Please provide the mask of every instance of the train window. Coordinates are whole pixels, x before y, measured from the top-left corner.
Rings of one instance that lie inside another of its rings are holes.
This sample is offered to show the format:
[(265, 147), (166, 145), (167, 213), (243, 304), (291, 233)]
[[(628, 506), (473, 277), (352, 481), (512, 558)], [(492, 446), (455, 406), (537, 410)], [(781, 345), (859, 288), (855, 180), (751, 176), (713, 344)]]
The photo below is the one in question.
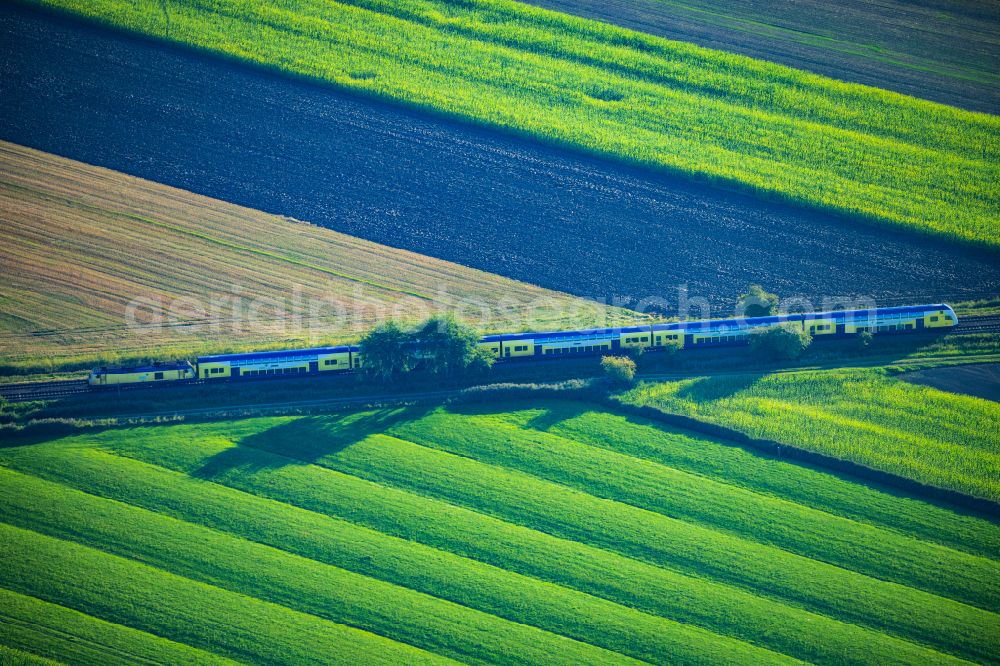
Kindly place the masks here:
[(325, 366), (331, 366), (339, 364), (337, 359), (327, 359), (323, 362)]
[(931, 322), (935, 322), (939, 321), (939, 316), (935, 315), (933, 316), (931, 316), (930, 319)]
[(158, 372), (154, 373), (154, 380), (162, 380), (164, 376), (164, 372)]

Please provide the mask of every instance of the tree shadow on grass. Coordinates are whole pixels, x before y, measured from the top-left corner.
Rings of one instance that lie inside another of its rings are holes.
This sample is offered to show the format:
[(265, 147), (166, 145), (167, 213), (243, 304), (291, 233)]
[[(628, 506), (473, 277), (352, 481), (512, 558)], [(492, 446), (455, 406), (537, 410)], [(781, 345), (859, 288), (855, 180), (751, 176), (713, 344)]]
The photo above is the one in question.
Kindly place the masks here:
[(712, 402), (733, 396), (740, 392), (750, 388), (763, 377), (765, 373), (750, 373), (737, 375), (723, 375), (701, 378), (680, 388), (677, 392), (677, 397), (683, 400), (698, 403)]
[(294, 465), (313, 464), (326, 457), (333, 456), (370, 436), (382, 433), (396, 425), (418, 419), (427, 414), (434, 407), (416, 405), (406, 407), (335, 416), (312, 416), (295, 419), (240, 439), (235, 446), (216, 454), (193, 474), (200, 478), (215, 478), (233, 471), (248, 473)]
[(589, 404), (580, 402), (566, 402), (553, 405), (547, 405), (544, 411), (527, 422), (526, 427), (537, 431), (548, 431), (560, 423), (573, 419), (599, 408)]
[(448, 406), (448, 412), (458, 415), (473, 416), (488, 416), (524, 410), (541, 409), (541, 413), (532, 417), (524, 423), (524, 428), (543, 431), (547, 431), (559, 423), (601, 408), (585, 401), (547, 398), (539, 401), (523, 398), (516, 399), (501, 399), (494, 402), (458, 403)]

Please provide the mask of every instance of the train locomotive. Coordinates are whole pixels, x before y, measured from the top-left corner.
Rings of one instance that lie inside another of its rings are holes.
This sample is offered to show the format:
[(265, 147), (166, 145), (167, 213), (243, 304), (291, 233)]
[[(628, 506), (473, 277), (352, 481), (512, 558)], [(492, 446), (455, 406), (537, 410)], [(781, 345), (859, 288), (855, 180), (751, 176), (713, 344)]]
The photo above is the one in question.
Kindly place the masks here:
[[(748, 318), (657, 323), (613, 328), (486, 335), (478, 342), (501, 362), (542, 358), (621, 353), (632, 348), (650, 350), (672, 345), (685, 349), (748, 344), (751, 331), (782, 324), (799, 326), (817, 338), (854, 336), (866, 331), (877, 334), (942, 330), (957, 325), (957, 317), (951, 307), (945, 304), (807, 313)], [(251, 379), (280, 376), (352, 372), (364, 366), (359, 346), (342, 346), (202, 356), (193, 364), (187, 361), (132, 368), (101, 368), (93, 370), (87, 380), (92, 387), (105, 387), (126, 384), (169, 382), (197, 380), (212, 381)]]

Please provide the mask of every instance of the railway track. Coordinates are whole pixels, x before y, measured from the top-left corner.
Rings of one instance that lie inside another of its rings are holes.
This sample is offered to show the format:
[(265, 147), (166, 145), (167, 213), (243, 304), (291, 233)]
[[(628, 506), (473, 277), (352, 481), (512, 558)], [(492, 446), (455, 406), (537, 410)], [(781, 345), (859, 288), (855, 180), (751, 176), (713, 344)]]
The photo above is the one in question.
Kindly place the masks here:
[(989, 333), (1000, 332), (1000, 315), (984, 315), (982, 316), (972, 316), (960, 318), (958, 324), (951, 334), (962, 334)]
[(65, 397), (88, 392), (91, 390), (85, 379), (78, 380), (63, 380), (44, 382), (36, 382), (9, 384), (0, 384), (0, 397), (9, 402), (26, 402), (36, 400), (48, 400)]
[[(0, 398), (10, 402), (25, 402), (37, 400), (50, 400), (87, 393), (92, 390), (84, 379), (8, 384), (0, 384)], [(1000, 333), (1000, 315), (964, 316), (955, 328), (946, 335), (955, 335), (989, 333)], [(140, 390), (164, 385), (142, 384), (144, 385), (126, 385), (119, 387), (119, 391)], [(560, 362), (555, 359), (542, 359), (542, 362)], [(189, 384), (202, 384), (201, 380), (185, 383)], [(270, 379), (260, 379), (259, 381), (273, 381)]]

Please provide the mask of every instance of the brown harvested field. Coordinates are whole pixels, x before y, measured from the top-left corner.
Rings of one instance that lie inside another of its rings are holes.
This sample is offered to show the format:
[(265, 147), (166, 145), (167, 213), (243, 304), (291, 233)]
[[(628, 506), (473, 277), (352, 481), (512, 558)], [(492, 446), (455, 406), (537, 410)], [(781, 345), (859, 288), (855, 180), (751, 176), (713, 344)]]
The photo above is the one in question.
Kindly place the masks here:
[(924, 385), (944, 391), (963, 394), (1000, 402), (1000, 363), (976, 364), (938, 367), (902, 374), (900, 378), (911, 383)]
[[(418, 318), (442, 310), (456, 311), (464, 320), (486, 330), (516, 330), (526, 327), (587, 326), (626, 316), (623, 311), (414, 253), (394, 249), (304, 223), (248, 209), (0, 141), (0, 321), (0, 362), (10, 370), (76, 367), (99, 361), (189, 355), (214, 351), (351, 341), (380, 317)], [(129, 326), (129, 313), (140, 326)]]

